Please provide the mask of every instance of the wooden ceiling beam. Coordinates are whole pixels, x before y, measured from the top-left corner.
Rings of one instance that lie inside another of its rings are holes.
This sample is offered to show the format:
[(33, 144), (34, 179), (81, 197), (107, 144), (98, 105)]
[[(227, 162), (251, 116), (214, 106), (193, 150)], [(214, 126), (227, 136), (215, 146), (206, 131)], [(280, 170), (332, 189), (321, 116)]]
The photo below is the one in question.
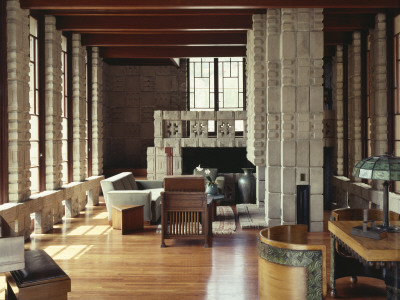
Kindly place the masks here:
[(57, 10), (43, 10), (44, 13), (48, 15), (63, 16), (73, 15), (102, 16), (139, 16), (144, 15), (148, 16), (171, 15), (169, 16), (190, 15), (242, 15), (265, 14), (267, 9), (161, 9), (157, 10), (153, 9), (149, 10), (139, 9), (134, 10), (130, 9), (97, 9), (99, 10), (91, 9), (83, 9), (79, 10), (71, 9), (63, 9)]
[(373, 28), (375, 23), (374, 19), (374, 15), (368, 15), (325, 15), (323, 23), (324, 23), (324, 31), (350, 31), (361, 30), (371, 28)]
[(167, 58), (153, 59), (142, 59), (122, 58), (107, 58), (103, 61), (110, 65), (132, 66), (175, 66), (175, 62), (174, 64), (171, 59)]
[(168, 30), (246, 30), (252, 28), (252, 17), (249, 15), (228, 15), (226, 16), (138, 16), (111, 16), (107, 17), (103, 16), (61, 16), (57, 17), (57, 29), (69, 31), (109, 31), (156, 30), (164, 31)]
[(108, 47), (100, 48), (100, 55), (104, 58), (168, 58), (177, 57), (181, 58), (200, 57), (246, 57), (246, 47), (242, 46), (216, 46), (212, 47), (202, 46), (195, 46), (191, 47), (177, 46), (173, 47), (168, 46), (164, 47)]
[(376, 14), (381, 11), (381, 9), (375, 8), (359, 8), (355, 9), (347, 8), (329, 8), (323, 10), (324, 15), (338, 14), (342, 15), (347, 14), (356, 14), (354, 15), (361, 14)]
[(352, 41), (352, 33), (350, 32), (324, 32), (324, 45), (326, 46), (335, 45), (350, 44)]
[(231, 33), (227, 33), (223, 31), (215, 33), (199, 32), (194, 31), (190, 34), (168, 33), (170, 34), (99, 34), (95, 33), (89, 34), (82, 34), (82, 45), (87, 46), (170, 46), (179, 45), (183, 46), (200, 45), (206, 46), (219, 45), (228, 45), (245, 46), (247, 42), (247, 36), (245, 32)]
[(34, 9), (129, 9), (221, 9), (252, 9), (275, 8), (300, 8), (298, 7), (321, 8), (398, 8), (400, 5), (398, 0), (329, 0), (234, 0), (188, 0), (184, 1), (180, 0), (154, 0), (150, 1), (136, 0), (20, 0), (21, 8)]

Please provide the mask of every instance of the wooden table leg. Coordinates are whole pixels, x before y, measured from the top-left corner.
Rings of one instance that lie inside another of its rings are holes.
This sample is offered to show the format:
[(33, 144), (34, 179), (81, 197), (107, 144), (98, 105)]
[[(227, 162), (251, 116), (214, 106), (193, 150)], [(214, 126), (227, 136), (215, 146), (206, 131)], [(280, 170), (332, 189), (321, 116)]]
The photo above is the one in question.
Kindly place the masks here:
[(393, 265), (388, 268), (387, 272), (387, 276), (385, 280), (386, 285), (387, 299), (390, 300), (399, 300), (400, 298), (400, 262), (394, 262)]
[(333, 236), (331, 235), (330, 241), (331, 247), (331, 262), (330, 277), (330, 281), (331, 291), (330, 293), (331, 297), (335, 298), (336, 296), (335, 274), (335, 259), (336, 253), (335, 240)]

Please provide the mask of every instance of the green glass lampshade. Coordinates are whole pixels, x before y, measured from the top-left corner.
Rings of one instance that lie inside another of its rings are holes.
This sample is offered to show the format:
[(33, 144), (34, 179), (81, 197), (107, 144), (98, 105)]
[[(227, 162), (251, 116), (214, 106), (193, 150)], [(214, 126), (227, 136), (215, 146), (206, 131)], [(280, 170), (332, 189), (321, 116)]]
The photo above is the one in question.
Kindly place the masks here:
[(383, 155), (381, 156), (373, 156), (362, 160), (355, 165), (352, 175), (358, 178), (378, 180), (384, 180), (383, 187), (383, 222), (382, 226), (377, 226), (377, 228), (387, 232), (393, 232), (400, 233), (400, 228), (395, 226), (389, 226), (389, 188), (390, 181), (400, 181), (400, 157), (396, 157), (388, 155)]
[(373, 156), (362, 160), (355, 165), (352, 175), (358, 178), (379, 180), (390, 181), (400, 181), (400, 157), (396, 157), (388, 155), (384, 155), (380, 156)]

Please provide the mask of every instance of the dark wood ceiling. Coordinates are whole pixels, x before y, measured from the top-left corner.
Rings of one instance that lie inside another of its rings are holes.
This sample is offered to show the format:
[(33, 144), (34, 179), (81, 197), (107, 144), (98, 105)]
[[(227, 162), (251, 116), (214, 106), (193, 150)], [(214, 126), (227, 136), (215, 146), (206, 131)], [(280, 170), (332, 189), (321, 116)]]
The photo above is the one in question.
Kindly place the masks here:
[(246, 56), (247, 30), (252, 28), (252, 14), (265, 14), (268, 8), (287, 7), (324, 7), (324, 25), (325, 47), (351, 42), (351, 33), (355, 30), (367, 30), (374, 27), (374, 16), (380, 11), (397, 11), (400, 7), (400, 0), (279, 0), (140, 0), (21, 0), (21, 7), (56, 16), (58, 29), (67, 32), (77, 32), (82, 34), (82, 44), (86, 46), (99, 46), (101, 55), (107, 62), (117, 64), (175, 64), (171, 57), (195, 57)]

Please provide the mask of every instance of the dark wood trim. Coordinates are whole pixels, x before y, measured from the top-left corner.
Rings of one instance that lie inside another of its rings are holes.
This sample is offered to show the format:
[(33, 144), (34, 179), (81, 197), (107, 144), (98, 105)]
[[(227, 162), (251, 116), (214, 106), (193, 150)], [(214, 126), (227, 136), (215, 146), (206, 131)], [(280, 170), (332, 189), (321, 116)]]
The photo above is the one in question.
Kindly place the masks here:
[(219, 88), (218, 71), (218, 67), (219, 69), (218, 62), (218, 58), (214, 58), (214, 111), (219, 111)]
[(7, 77), (7, 22), (6, 1), (1, 1), (0, 4), (0, 204), (8, 202), (9, 185), (8, 176), (8, 94), (7, 90), (8, 86)]
[(92, 89), (93, 85), (93, 79), (92, 72), (93, 68), (92, 55), (92, 49), (91, 47), (87, 47), (87, 77), (88, 75), (87, 82), (87, 92), (88, 100), (87, 98), (88, 120), (87, 137), (88, 139), (87, 146), (88, 164), (87, 162), (88, 172), (88, 177), (92, 177), (92, 124), (93, 120), (92, 115), (92, 106), (93, 96), (92, 98), (93, 93)]
[(246, 57), (246, 46), (217, 46), (213, 47), (201, 46), (193, 46), (189, 47), (181, 46), (166, 46), (164, 47), (112, 47), (100, 48), (100, 55), (104, 58), (165, 58), (178, 57), (182, 58), (197, 57)]
[(373, 14), (363, 15), (359, 15), (325, 15), (323, 23), (324, 23), (324, 31), (349, 31), (362, 30), (374, 27), (374, 19), (375, 15)]
[(351, 44), (352, 40), (352, 33), (350, 32), (332, 32), (326, 31), (328, 32), (324, 32), (324, 45), (327, 46), (334, 45)]
[[(266, 9), (197, 9), (158, 9), (160, 10), (153, 9), (149, 10), (143, 9), (79, 9), (79, 11), (72, 9), (57, 9), (55, 10), (43, 10), (46, 15), (64, 16), (73, 15), (85, 15), (89, 16), (93, 15), (102, 16), (117, 16), (121, 15), (128, 16), (137, 16), (146, 15), (150, 16), (165, 15), (179, 16), (180, 15), (233, 15), (231, 14), (240, 15), (266, 14)], [(354, 13), (354, 10), (351, 11)]]
[(107, 63), (109, 65), (130, 66), (174, 66), (174, 65), (171, 60), (172, 59), (167, 58), (155, 59), (142, 59), (126, 58), (128, 59), (120, 58), (113, 58), (109, 59), (103, 59), (103, 62)]
[[(387, 137), (388, 145), (388, 154), (394, 153), (394, 72), (395, 64), (393, 63), (394, 59), (394, 18), (394, 14), (388, 10), (386, 13), (386, 21), (387, 31), (386, 35), (387, 47), (387, 106), (387, 125), (388, 139)], [(393, 189), (393, 185), (391, 185), (391, 189)]]
[(222, 46), (226, 45), (239, 46), (246, 46), (247, 40), (247, 35), (245, 31), (231, 32), (222, 31), (218, 32), (189, 32), (177, 32), (155, 33), (136, 33), (132, 34), (128, 33), (124, 34), (120, 33), (115, 34), (105, 33), (88, 33), (82, 34), (82, 45), (85, 46), (185, 46), (202, 45), (207, 46), (218, 45)]
[(38, 75), (39, 109), (39, 191), (41, 192), (46, 190), (46, 110), (45, 75), (45, 31), (44, 16), (42, 15), (37, 18), (38, 24)]
[(187, 96), (186, 94), (187, 99), (186, 106), (187, 104), (186, 110), (189, 111), (190, 111), (190, 60), (188, 59), (186, 59), (187, 71)]
[(368, 35), (366, 31), (362, 31), (361, 34), (361, 128), (362, 150), (362, 159), (366, 158), (368, 155), (368, 126), (367, 105), (367, 86), (368, 82), (367, 77), (367, 41)]
[(73, 91), (72, 83), (73, 85), (72, 74), (72, 33), (63, 33), (67, 38), (67, 79), (68, 101), (67, 105), (68, 115), (68, 134), (67, 132), (68, 140), (68, 182), (73, 182), (73, 99), (72, 95)]
[(338, 0), (334, 1), (328, 0), (283, 0), (279, 1), (273, 0), (232, 0), (228, 1), (216, 0), (192, 0), (188, 1), (176, 0), (171, 0), (167, 1), (163, 0), (146, 1), (138, 0), (109, 0), (105, 1), (91, 0), (73, 0), (65, 1), (43, 0), (20, 0), (21, 8), (32, 9), (66, 9), (70, 10), (89, 9), (153, 9), (157, 10), (162, 9), (230, 9), (234, 8), (241, 9), (254, 9), (277, 8), (371, 8), (396, 8), (400, 7), (398, 0), (364, 1), (366, 0)]
[(61, 16), (57, 17), (57, 29), (69, 31), (83, 31), (87, 32), (106, 31), (111, 31), (154, 30), (168, 31), (173, 30), (211, 30), (215, 29), (218, 30), (222, 29), (247, 30), (252, 29), (252, 15), (223, 15), (219, 16), (215, 15), (206, 16), (198, 15), (194, 15), (168, 16), (160, 15), (158, 16)]
[(348, 129), (349, 131), (348, 124), (348, 45), (344, 43), (343, 48), (343, 172), (345, 177), (349, 177), (349, 161), (348, 140)]
[(247, 80), (246, 66), (247, 62), (246, 58), (243, 58), (243, 110), (246, 111), (247, 109), (247, 85), (246, 78)]

